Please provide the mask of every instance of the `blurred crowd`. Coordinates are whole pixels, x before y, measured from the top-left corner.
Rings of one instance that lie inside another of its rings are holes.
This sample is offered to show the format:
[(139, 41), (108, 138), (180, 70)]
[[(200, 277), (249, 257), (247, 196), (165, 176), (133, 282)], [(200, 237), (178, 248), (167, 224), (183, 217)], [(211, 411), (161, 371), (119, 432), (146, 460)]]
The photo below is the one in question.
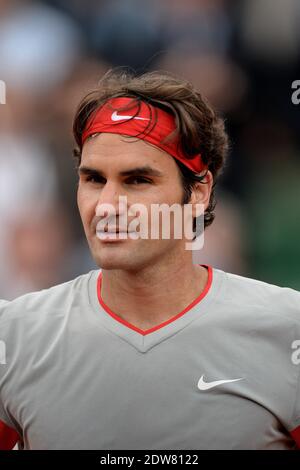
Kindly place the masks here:
[(295, 0), (110, 0), (0, 0), (0, 79), (6, 82), (6, 104), (0, 107), (0, 298), (12, 299), (26, 292), (43, 289), (96, 268), (88, 249), (76, 207), (76, 191), (77, 177), (73, 158), (72, 119), (78, 102), (111, 66), (126, 66), (138, 72), (153, 70), (168, 70), (192, 81), (224, 117), (231, 142), (230, 158), (219, 184), (216, 220), (207, 230), (201, 261), (229, 271), (300, 290), (300, 138), (299, 126), (300, 108), (291, 102), (291, 83), (300, 77), (300, 2)]

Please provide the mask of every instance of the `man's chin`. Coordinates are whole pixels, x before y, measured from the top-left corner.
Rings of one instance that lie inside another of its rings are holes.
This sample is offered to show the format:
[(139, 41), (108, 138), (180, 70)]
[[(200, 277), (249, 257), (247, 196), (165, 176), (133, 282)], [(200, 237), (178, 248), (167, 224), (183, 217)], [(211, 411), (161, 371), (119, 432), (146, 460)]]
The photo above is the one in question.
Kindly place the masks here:
[(116, 249), (115, 253), (108, 250), (105, 254), (105, 250), (101, 250), (101, 253), (93, 253), (93, 257), (100, 269), (107, 270), (120, 270), (130, 272), (137, 272), (144, 269), (150, 261), (145, 258), (145, 253), (138, 257), (138, 253), (131, 250), (121, 253), (121, 249), (118, 254)]
[(119, 253), (104, 253), (102, 249), (101, 255), (98, 253), (94, 253), (93, 256), (99, 268), (108, 270), (117, 269), (126, 270), (134, 268), (135, 263), (134, 262), (133, 257), (127, 254), (127, 256), (123, 254)]

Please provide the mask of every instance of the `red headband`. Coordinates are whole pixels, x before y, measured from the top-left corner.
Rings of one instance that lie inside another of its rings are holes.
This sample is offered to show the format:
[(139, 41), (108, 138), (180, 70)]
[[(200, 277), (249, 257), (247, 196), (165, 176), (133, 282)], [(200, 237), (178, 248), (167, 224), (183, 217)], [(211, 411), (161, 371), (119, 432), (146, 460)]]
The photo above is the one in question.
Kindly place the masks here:
[(207, 168), (203, 163), (201, 158), (201, 154), (198, 154), (188, 160), (180, 148), (179, 141), (177, 137), (164, 143), (164, 139), (172, 133), (176, 129), (174, 116), (163, 110), (148, 103), (128, 97), (112, 98), (96, 111), (88, 121), (82, 136), (82, 145), (89, 136), (99, 132), (121, 134), (136, 137), (146, 141), (162, 149), (181, 162), (194, 173), (198, 173)]

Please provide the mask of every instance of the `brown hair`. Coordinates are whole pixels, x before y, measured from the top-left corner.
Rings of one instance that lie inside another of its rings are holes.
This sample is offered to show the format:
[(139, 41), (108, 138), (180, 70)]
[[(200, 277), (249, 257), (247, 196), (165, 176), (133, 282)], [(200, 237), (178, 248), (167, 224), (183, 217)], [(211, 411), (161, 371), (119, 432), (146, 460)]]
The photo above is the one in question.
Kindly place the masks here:
[[(122, 96), (132, 97), (168, 111), (175, 116), (176, 124), (175, 132), (179, 139), (180, 144), (187, 158), (201, 152), (203, 162), (212, 173), (214, 182), (209, 204), (204, 215), (204, 227), (210, 225), (214, 219), (215, 197), (215, 190), (216, 180), (224, 166), (228, 148), (228, 140), (223, 121), (194, 87), (191, 83), (166, 72), (162, 73), (157, 71), (137, 75), (125, 70), (114, 69), (107, 72), (98, 84), (97, 88), (84, 97), (76, 111), (73, 124), (73, 132), (77, 146), (74, 150), (74, 155), (80, 164), (82, 147), (82, 134), (91, 115), (109, 99)], [(184, 204), (189, 202), (193, 187), (196, 182), (204, 182), (205, 175), (198, 176), (175, 159), (181, 174), (184, 192)]]

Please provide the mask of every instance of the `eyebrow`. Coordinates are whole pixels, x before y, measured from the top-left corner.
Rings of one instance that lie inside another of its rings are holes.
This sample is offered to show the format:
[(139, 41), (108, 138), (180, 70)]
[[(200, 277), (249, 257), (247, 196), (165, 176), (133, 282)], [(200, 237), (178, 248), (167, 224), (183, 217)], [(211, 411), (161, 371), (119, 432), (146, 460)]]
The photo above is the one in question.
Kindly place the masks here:
[[(142, 176), (140, 175), (146, 176), (161, 177), (164, 175), (158, 170), (153, 168), (148, 165), (145, 165), (145, 166), (133, 168), (133, 169), (124, 170), (120, 172), (119, 173), (120, 176)], [(82, 166), (78, 168), (78, 173), (81, 175), (91, 175), (91, 174), (99, 176), (104, 176), (102, 172), (99, 170), (85, 166)]]

